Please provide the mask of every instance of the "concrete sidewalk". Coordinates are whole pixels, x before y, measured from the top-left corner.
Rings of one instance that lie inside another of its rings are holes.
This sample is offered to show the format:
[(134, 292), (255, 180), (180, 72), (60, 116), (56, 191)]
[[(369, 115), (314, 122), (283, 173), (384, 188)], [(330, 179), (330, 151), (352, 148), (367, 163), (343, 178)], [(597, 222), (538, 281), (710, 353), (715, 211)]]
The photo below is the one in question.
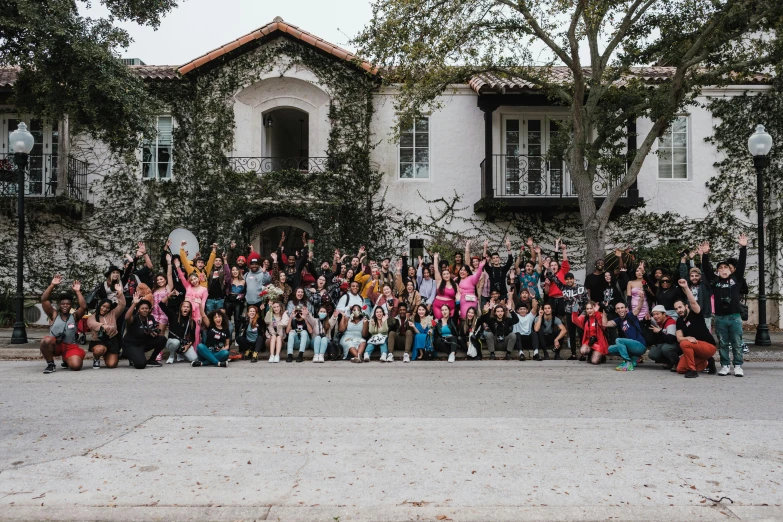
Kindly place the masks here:
[(4, 385), (0, 401), (0, 520), (556, 520), (669, 520), (782, 519), (781, 450), (783, 443), (783, 363), (746, 364), (746, 378), (706, 376), (688, 380), (645, 363), (632, 373), (570, 361), (513, 364), (500, 361), (404, 364), (231, 363), (228, 368), (192, 368), (185, 364), (145, 369), (63, 371), (43, 376), (41, 362), (0, 362), (0, 379)]

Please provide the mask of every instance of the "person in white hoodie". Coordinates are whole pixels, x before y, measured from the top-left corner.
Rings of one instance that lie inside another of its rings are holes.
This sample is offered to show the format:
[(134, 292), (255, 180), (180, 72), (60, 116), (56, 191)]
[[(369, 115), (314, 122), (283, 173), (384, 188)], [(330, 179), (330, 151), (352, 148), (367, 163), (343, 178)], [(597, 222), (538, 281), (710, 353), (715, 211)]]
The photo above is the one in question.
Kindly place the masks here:
[(516, 312), (510, 312), (519, 318), (518, 322), (513, 327), (513, 331), (516, 335), (515, 347), (519, 352), (519, 361), (525, 361), (526, 359), (524, 351), (527, 350), (529, 355), (531, 351), (537, 349), (536, 337), (533, 333), (533, 326), (535, 319), (535, 315), (529, 312), (526, 302), (522, 302), (517, 308)]

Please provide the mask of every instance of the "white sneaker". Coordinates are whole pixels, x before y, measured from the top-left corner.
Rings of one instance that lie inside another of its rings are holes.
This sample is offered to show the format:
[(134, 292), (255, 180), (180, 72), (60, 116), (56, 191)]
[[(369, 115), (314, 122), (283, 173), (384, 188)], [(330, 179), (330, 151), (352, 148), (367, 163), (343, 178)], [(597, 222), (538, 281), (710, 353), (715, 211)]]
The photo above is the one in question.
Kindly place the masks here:
[(274, 355), (270, 355), (269, 360), (268, 358), (268, 363), (273, 363), (274, 361)]
[(387, 361), (387, 355), (386, 353), (382, 353), (380, 358), (380, 362), (382, 362), (382, 363)]
[(730, 373), (730, 369), (729, 366), (721, 366), (721, 367), (718, 373), (719, 376), (726, 376)]
[(324, 354), (319, 354), (319, 363), (325, 363), (325, 358)]
[(364, 354), (364, 362), (370, 362), (370, 358), (369, 354), (365, 353)]
[(454, 363), (455, 361), (455, 353), (453, 352), (451, 352), (448, 358), (448, 363)]
[(410, 356), (406, 351), (403, 356), (403, 362), (406, 363), (410, 363)]
[(314, 354), (313, 356), (312, 363), (318, 363), (319, 361), (319, 356), (318, 354)]
[(394, 358), (393, 353), (389, 352), (388, 352), (386, 360), (387, 364), (388, 363), (394, 362)]
[(744, 372), (741, 366), (735, 366), (734, 369), (734, 376), (737, 377), (742, 377), (744, 376)]
[(172, 355), (167, 359), (166, 364), (173, 364), (175, 361), (175, 356)]
[(177, 362), (182, 362), (186, 360), (186, 359), (183, 354), (177, 354)]
[(279, 354), (275, 356), (275, 360), (274, 361), (275, 363), (279, 363), (280, 361), (280, 356)]

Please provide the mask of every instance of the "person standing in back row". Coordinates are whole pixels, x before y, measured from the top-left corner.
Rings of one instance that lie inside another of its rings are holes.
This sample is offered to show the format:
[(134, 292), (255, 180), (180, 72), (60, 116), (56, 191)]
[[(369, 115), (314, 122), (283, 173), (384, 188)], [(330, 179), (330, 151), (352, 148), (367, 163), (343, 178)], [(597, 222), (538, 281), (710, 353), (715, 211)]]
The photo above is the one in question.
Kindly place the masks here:
[(742, 377), (744, 373), (743, 368), (742, 337), (743, 333), (740, 304), (747, 253), (747, 237), (743, 233), (739, 237), (739, 259), (733, 274), (728, 260), (719, 262), (717, 266), (717, 274), (713, 271), (708, 259), (709, 243), (702, 244), (702, 250), (706, 248), (707, 252), (703, 252), (703, 259), (705, 275), (711, 283), (713, 289), (715, 312), (715, 331), (718, 337), (721, 368), (717, 375), (724, 376), (729, 375), (732, 362), (729, 351), (730, 347), (733, 357), (734, 373), (735, 377)]
[(500, 264), (500, 257), (497, 252), (493, 252), (489, 258), (486, 257), (486, 245), (485, 248), (485, 260), (489, 261), (484, 264), (484, 271), (488, 274), (489, 292), (497, 291), (504, 296), (507, 292), (505, 284), (506, 276), (513, 264), (513, 256), (511, 252), (510, 240), (506, 238), (505, 242), (507, 250), (508, 256), (506, 263), (502, 267)]

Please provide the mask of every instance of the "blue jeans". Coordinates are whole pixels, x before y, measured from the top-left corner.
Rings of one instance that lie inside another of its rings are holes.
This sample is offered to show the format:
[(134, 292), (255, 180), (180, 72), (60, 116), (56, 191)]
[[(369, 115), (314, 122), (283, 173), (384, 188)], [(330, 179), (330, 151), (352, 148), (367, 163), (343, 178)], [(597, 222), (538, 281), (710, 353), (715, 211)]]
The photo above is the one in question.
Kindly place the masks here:
[(314, 353), (317, 355), (321, 354), (325, 354), (329, 341), (327, 337), (323, 336), (316, 336), (313, 340), (313, 345)]
[(377, 345), (371, 343), (367, 343), (366, 349), (365, 352), (368, 356), (372, 354), (372, 353), (376, 347), (377, 346), (379, 346), (382, 354), (386, 354), (388, 351), (387, 342), (384, 342), (383, 344)]
[(306, 350), (309, 338), (308, 332), (304, 330), (297, 332), (293, 329), (288, 335), (287, 349), (287, 353), (292, 356), (294, 348), (297, 341), (299, 342), (299, 351), (303, 353)]
[(646, 346), (640, 342), (632, 339), (622, 338), (618, 338), (615, 345), (609, 346), (608, 353), (613, 354), (619, 354), (624, 361), (632, 361), (632, 357), (637, 357), (643, 355), (646, 350)]
[(205, 306), (205, 310), (207, 314), (208, 314), (216, 310), (223, 309), (224, 307), (224, 299), (207, 299)]
[(722, 366), (729, 366), (731, 362), (729, 350), (729, 345), (731, 345), (731, 351), (733, 355), (733, 362), (734, 366), (740, 366), (743, 364), (742, 343), (742, 322), (740, 314), (733, 314), (729, 315), (715, 315), (714, 320), (715, 328), (718, 339), (719, 347), (720, 362)]
[(216, 365), (220, 362), (227, 361), (229, 356), (229, 350), (221, 350), (217, 352), (213, 352), (205, 345), (202, 343), (198, 345), (197, 352), (199, 358), (205, 366), (208, 365)]

